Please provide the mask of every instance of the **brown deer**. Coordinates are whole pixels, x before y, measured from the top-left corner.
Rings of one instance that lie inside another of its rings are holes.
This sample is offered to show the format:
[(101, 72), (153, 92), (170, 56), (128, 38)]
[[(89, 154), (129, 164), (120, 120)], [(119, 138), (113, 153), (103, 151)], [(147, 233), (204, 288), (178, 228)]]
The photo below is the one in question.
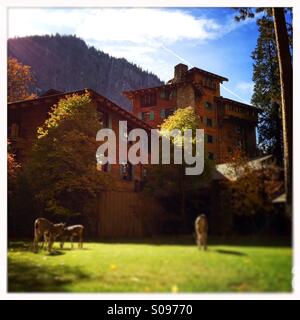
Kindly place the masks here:
[(201, 250), (202, 247), (205, 250), (207, 250), (207, 242), (208, 224), (207, 219), (205, 215), (203, 213), (196, 218), (195, 223), (196, 241), (197, 244), (200, 250)]
[(61, 236), (61, 241), (60, 246), (63, 250), (64, 242), (69, 238), (71, 242), (71, 249), (73, 249), (73, 241), (74, 237), (78, 237), (78, 248), (83, 248), (83, 238), (84, 226), (80, 225), (72, 225), (74, 226), (69, 226), (64, 228), (63, 234)]
[(44, 244), (48, 241), (48, 251), (51, 252), (54, 241), (56, 237), (61, 235), (66, 225), (65, 223), (54, 224), (48, 220), (44, 218), (39, 218), (35, 220), (34, 227), (34, 236), (33, 247), (34, 251), (38, 251), (38, 244), (41, 238), (43, 238), (43, 243), (42, 248), (44, 248)]

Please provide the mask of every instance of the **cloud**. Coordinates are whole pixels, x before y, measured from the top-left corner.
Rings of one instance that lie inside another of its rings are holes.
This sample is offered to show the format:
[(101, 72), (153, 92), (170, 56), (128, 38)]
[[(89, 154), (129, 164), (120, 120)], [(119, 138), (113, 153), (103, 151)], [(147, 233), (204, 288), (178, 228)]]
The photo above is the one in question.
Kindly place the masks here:
[(159, 75), (161, 79), (168, 80), (174, 64), (181, 62), (191, 65), (186, 58), (178, 54), (176, 46), (185, 46), (202, 43), (222, 37), (223, 35), (243, 26), (246, 22), (235, 23), (233, 17), (234, 13), (215, 18), (205, 16), (201, 10), (197, 10), (197, 15), (193, 9), (147, 8), (79, 8), (69, 9), (53, 8), (48, 9), (26, 8), (11, 8), (9, 12), (9, 26), (8, 31), (9, 37), (32, 35), (55, 34), (74, 34), (83, 39), (89, 44), (116, 57), (121, 57)]
[(236, 89), (247, 93), (251, 93), (253, 92), (254, 84), (253, 82), (248, 82), (243, 81), (239, 82), (236, 86)]
[(9, 10), (9, 37), (59, 32), (62, 30), (70, 30), (78, 36), (87, 39), (101, 41), (131, 42), (137, 44), (150, 44), (154, 46), (158, 46), (162, 43), (169, 45), (179, 41), (195, 40), (200, 41), (214, 39), (227, 32), (231, 31), (238, 26), (231, 17), (221, 20), (225, 21), (226, 25), (222, 24), (218, 20), (202, 16), (194, 16), (191, 11), (186, 11), (177, 9), (153, 8), (146, 9), (142, 8), (107, 8), (87, 9), (83, 8), (79, 9), (59, 9), (55, 8), (51, 9), (18, 8)]
[(178, 41), (187, 40), (205, 40), (213, 37), (221, 26), (213, 19), (197, 18), (192, 15), (179, 10), (159, 9), (141, 9), (136, 8), (132, 9), (105, 9), (90, 11), (88, 18), (82, 24), (77, 26), (75, 33), (84, 38), (88, 38), (95, 33), (98, 40), (107, 41), (128, 41), (139, 44), (143, 43), (155, 45), (159, 43), (170, 44)]

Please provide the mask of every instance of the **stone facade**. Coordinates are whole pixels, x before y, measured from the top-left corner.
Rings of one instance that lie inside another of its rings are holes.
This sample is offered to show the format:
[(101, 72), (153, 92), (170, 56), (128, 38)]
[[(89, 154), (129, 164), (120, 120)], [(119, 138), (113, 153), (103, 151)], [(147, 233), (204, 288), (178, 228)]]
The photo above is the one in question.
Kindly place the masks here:
[(217, 163), (225, 163), (230, 157), (231, 153), (236, 147), (240, 147), (244, 149), (249, 157), (256, 157), (256, 130), (258, 109), (250, 105), (245, 104), (232, 100), (220, 96), (220, 86), (223, 81), (228, 81), (228, 79), (206, 71), (196, 68), (189, 69), (184, 64), (175, 65), (174, 78), (165, 85), (158, 87), (123, 92), (125, 96), (132, 101), (132, 113), (153, 127), (159, 127), (166, 117), (171, 114), (178, 108), (182, 108), (190, 106), (194, 107), (196, 112), (199, 117), (199, 128), (203, 128), (206, 134), (205, 143), (205, 152), (207, 157)]

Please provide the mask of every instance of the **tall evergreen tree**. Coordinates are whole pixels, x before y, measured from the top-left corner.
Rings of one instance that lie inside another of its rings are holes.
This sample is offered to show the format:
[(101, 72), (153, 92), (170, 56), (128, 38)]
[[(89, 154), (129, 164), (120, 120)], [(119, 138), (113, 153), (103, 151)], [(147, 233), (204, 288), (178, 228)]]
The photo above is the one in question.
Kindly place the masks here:
[(260, 19), (256, 20), (259, 28), (259, 35), (256, 47), (252, 54), (252, 57), (254, 61), (253, 70), (254, 91), (251, 102), (262, 109), (262, 112), (259, 116), (258, 130), (259, 134), (259, 145), (262, 150), (267, 153), (274, 153), (278, 163), (282, 165), (283, 157), (282, 130), (282, 125), (280, 105), (280, 88), (279, 69), (276, 44), (273, 21), (271, 16), (265, 15)]
[(292, 62), (290, 46), (290, 41), (288, 35), (288, 31), (285, 14), (283, 8), (272, 8), (272, 12), (274, 19), (274, 25), (276, 40), (279, 65), (280, 75), (281, 98), (283, 125), (284, 158), (285, 178), (286, 200), (286, 210), (287, 214), (291, 215), (292, 207), (292, 193), (293, 161), (292, 163), (293, 155), (293, 89)]
[[(280, 85), (281, 103), (282, 127), (282, 136), (284, 151), (285, 191), (286, 189), (286, 210), (287, 214), (291, 214), (292, 194), (292, 178), (293, 174), (292, 167), (293, 138), (292, 134), (293, 130), (293, 124), (292, 119), (293, 115), (292, 98), (293, 94), (292, 77), (293, 68), (292, 67), (292, 33), (293, 31), (292, 22), (292, 8), (260, 8), (262, 7), (254, 9), (256, 13), (263, 13), (262, 17), (272, 17), (273, 24), (276, 43), (276, 47), (278, 59)], [(236, 18), (237, 21), (255, 17), (252, 8), (239, 8), (239, 14)], [(289, 19), (285, 19), (288, 14)], [(261, 20), (259, 17), (257, 21)]]

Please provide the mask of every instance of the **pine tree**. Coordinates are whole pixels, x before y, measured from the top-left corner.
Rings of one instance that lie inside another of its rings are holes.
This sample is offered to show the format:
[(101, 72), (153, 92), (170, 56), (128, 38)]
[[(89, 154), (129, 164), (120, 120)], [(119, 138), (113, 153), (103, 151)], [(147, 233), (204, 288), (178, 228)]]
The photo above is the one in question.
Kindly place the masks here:
[(274, 25), (278, 57), (280, 74), (281, 97), (283, 128), (284, 156), (285, 179), (286, 201), (286, 211), (288, 215), (291, 215), (292, 205), (292, 188), (293, 166), (293, 119), (293, 73), (290, 46), (290, 41), (288, 35), (288, 29), (286, 25), (286, 20), (284, 10), (283, 8), (272, 8), (272, 11), (274, 19)]
[[(290, 15), (290, 21), (292, 18), (292, 8), (256, 8), (255, 13), (263, 13), (263, 17), (272, 17), (276, 42), (276, 48), (277, 52), (279, 69), (280, 89), (281, 98), (282, 130), (284, 153), (285, 188), (286, 194), (286, 213), (291, 216), (292, 196), (292, 188), (293, 166), (292, 160), (293, 158), (293, 110), (292, 99), (293, 95), (292, 76), (293, 71), (292, 64), (292, 35), (293, 29), (291, 23), (287, 22), (286, 15)], [(239, 16), (235, 17), (237, 21), (255, 17), (252, 8), (239, 8)]]
[(266, 153), (270, 153), (274, 154), (278, 164), (282, 164), (283, 158), (282, 131), (282, 125), (280, 103), (280, 89), (279, 68), (277, 54), (276, 42), (273, 22), (271, 16), (266, 15), (256, 21), (259, 28), (259, 35), (256, 47), (252, 54), (252, 57), (254, 61), (253, 70), (254, 91), (251, 103), (263, 110), (259, 117), (258, 129), (259, 135), (259, 147)]

